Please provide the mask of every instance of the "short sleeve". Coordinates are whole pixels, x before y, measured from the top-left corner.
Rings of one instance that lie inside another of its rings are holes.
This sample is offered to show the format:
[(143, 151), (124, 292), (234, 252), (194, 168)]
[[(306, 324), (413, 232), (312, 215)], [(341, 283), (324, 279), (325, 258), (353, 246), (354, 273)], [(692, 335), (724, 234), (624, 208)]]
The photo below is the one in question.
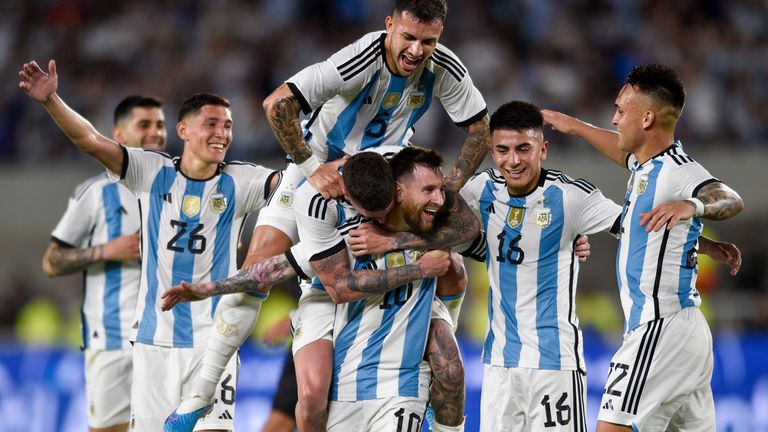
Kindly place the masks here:
[(338, 212), (336, 201), (323, 198), (309, 183), (305, 182), (297, 190), (293, 205), (295, 214), (300, 242), (303, 246), (305, 255), (309, 261), (316, 261), (334, 254), (341, 248), (346, 247), (346, 243), (336, 227)]
[(85, 246), (90, 233), (94, 227), (99, 195), (101, 182), (90, 180), (79, 185), (76, 189), (73, 195), (69, 198), (67, 208), (52, 233), (52, 237), (62, 242), (75, 247), (81, 247)]
[(571, 216), (577, 222), (575, 228), (577, 233), (587, 235), (602, 232), (609, 232), (616, 222), (623, 208), (611, 200), (605, 197), (599, 189), (595, 189), (585, 196), (581, 196), (581, 191), (576, 192), (579, 196), (571, 197), (574, 204), (572, 207)]
[(480, 92), (475, 86), (466, 68), (454, 53), (443, 46), (439, 46), (433, 54), (432, 60), (435, 65), (439, 81), (436, 91), (436, 95), (452, 120), (457, 126), (464, 127), (468, 126), (479, 120), (487, 114), (486, 104)]

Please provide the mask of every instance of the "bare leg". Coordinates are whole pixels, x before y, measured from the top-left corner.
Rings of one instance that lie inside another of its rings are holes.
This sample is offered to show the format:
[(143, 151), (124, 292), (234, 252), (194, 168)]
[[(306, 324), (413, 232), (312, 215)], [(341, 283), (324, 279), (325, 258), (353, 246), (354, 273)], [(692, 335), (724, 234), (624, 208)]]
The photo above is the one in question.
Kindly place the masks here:
[(293, 418), (286, 414), (280, 411), (272, 410), (261, 432), (293, 432), (296, 428), (296, 424)]
[(328, 419), (328, 396), (330, 388), (331, 372), (333, 365), (333, 346), (330, 340), (317, 340), (303, 347), (293, 355), (296, 369), (298, 396), (298, 402), (296, 408), (296, 419), (299, 432), (325, 432)]

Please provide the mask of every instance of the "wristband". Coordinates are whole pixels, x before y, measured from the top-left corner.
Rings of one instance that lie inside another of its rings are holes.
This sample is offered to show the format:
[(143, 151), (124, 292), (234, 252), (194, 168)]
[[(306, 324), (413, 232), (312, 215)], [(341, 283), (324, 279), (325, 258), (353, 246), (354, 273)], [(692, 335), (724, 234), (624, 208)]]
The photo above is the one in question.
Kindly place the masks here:
[(704, 204), (703, 203), (700, 199), (696, 198), (687, 198), (686, 201), (690, 202), (695, 205), (695, 210), (693, 216), (693, 217), (697, 218), (702, 216), (704, 214), (705, 208)]
[(313, 154), (308, 159), (301, 163), (297, 165), (300, 170), (304, 175), (306, 177), (308, 177), (316, 171), (320, 167), (321, 163)]

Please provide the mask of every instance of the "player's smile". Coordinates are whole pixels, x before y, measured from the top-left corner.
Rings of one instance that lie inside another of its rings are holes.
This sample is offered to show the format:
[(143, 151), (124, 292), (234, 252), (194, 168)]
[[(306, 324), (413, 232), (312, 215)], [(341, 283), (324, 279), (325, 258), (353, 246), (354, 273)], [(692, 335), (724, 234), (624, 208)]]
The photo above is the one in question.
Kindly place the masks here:
[(541, 161), (547, 158), (547, 144), (543, 139), (542, 131), (530, 129), (521, 131), (513, 130), (499, 129), (492, 133), (492, 139), (491, 154), (505, 181), (511, 195), (524, 195), (532, 191), (538, 183), (541, 170)]

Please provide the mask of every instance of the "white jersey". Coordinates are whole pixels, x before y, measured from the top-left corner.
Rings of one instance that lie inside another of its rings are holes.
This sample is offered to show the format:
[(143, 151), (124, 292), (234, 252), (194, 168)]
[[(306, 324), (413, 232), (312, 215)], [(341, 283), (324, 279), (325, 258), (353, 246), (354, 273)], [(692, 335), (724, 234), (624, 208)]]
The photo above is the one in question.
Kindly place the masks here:
[(236, 252), (239, 235), (247, 214), (264, 206), (267, 198), (265, 194), (272, 171), (264, 167), (247, 163), (234, 162), (223, 164), (214, 176), (206, 180), (187, 179), (179, 170), (180, 157), (172, 158), (164, 153), (135, 149), (124, 149), (124, 161), (121, 182), (139, 198), (142, 227), (142, 276), (135, 320), (135, 341), (146, 344), (178, 348), (205, 346), (219, 297), (178, 305), (168, 312), (161, 312), (160, 296), (166, 289), (183, 281), (195, 283), (224, 279), (236, 273)]
[(434, 98), (438, 98), (453, 121), (460, 126), (468, 126), (486, 115), (487, 109), (481, 94), (475, 87), (466, 69), (457, 56), (439, 43), (430, 59), (425, 62), (409, 77), (401, 77), (392, 73), (386, 63), (384, 44), (386, 32), (380, 31), (368, 34), (334, 54), (326, 61), (311, 65), (287, 80), (287, 84), (299, 102), (305, 114), (313, 113), (305, 126), (305, 138), (313, 153), (323, 161), (335, 160), (347, 154), (356, 154), (361, 150), (382, 145), (406, 145), (413, 132), (413, 125), (426, 112)]
[[(422, 365), (435, 289), (435, 278), (413, 281), (381, 296), (337, 305), (334, 327), (334, 359), (330, 398), (334, 401), (358, 401), (400, 396), (426, 398), (430, 379), (429, 368)], [(360, 216), (349, 203), (325, 199), (306, 181), (297, 190), (294, 205), (302, 248), (312, 261), (335, 254), (346, 246), (345, 240), (349, 232), (361, 223), (371, 221)], [(354, 258), (347, 247), (351, 262), (355, 269), (382, 269), (410, 264), (417, 259), (418, 251), (394, 251), (383, 255)], [(315, 278), (305, 289), (324, 289), (319, 279)]]
[(694, 197), (702, 186), (717, 181), (705, 169), (684, 152), (680, 143), (676, 142), (663, 152), (640, 165), (631, 154), (626, 162), (631, 174), (628, 184), (621, 221), (621, 234), (617, 257), (617, 275), (622, 305), (625, 316), (625, 331), (633, 330), (645, 322), (666, 317), (686, 307), (698, 307), (702, 301), (695, 286), (698, 272), (697, 259), (697, 245), (703, 226), (699, 217), (678, 222), (673, 229), (647, 233), (645, 227), (640, 225), (640, 215), (664, 203)]
[[(95, 263), (85, 269), (85, 288), (81, 311), (83, 344), (84, 348), (113, 350), (130, 347), (129, 341), (139, 288), (140, 270), (139, 261), (111, 261)], [(67, 209), (52, 234), (55, 241), (77, 248), (86, 248), (107, 243), (121, 236), (134, 234), (140, 230), (139, 208), (135, 196), (123, 186), (110, 181), (105, 173), (82, 182), (70, 198)]]
[(622, 209), (585, 180), (575, 180), (558, 171), (542, 169), (538, 187), (526, 196), (510, 196), (502, 176), (497, 170), (487, 170), (473, 177), (461, 191), (463, 197), (479, 216), (487, 239), (485, 253), (491, 288), (489, 294), (489, 323), (483, 349), (483, 362), (495, 366), (558, 370), (584, 370), (583, 341), (575, 312), (575, 298), (579, 264), (574, 252), (574, 244), (578, 236), (612, 230)]

